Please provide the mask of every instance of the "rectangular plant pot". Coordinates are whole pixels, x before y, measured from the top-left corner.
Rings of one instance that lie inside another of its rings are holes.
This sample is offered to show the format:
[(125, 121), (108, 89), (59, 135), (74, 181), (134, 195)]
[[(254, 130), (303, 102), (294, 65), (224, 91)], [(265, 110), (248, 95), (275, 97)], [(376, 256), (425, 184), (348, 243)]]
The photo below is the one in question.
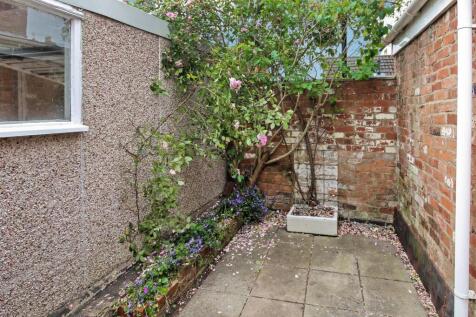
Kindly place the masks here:
[(293, 205), (287, 215), (287, 231), (292, 232), (309, 233), (318, 235), (337, 236), (338, 213), (336, 209), (332, 217), (326, 217), (304, 216), (292, 215), (297, 205)]

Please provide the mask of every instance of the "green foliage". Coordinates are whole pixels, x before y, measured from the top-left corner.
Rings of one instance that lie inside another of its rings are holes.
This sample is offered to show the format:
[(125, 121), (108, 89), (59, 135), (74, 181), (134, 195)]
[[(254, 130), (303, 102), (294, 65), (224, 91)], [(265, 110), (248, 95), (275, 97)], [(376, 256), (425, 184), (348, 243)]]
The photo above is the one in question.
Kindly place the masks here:
[[(394, 7), (386, 5), (385, 0), (328, 0), (324, 1), (306, 0), (263, 0), (259, 1), (239, 0), (191, 0), (187, 1), (169, 0), (137, 0), (136, 6), (169, 22), (171, 44), (165, 51), (162, 62), (166, 77), (174, 79), (182, 91), (190, 96), (190, 102), (185, 104), (182, 111), (189, 113), (198, 135), (204, 145), (216, 149), (228, 162), (231, 175), (241, 183), (245, 178), (238, 168), (246, 152), (256, 152), (257, 164), (271, 155), (284, 138), (281, 133), (294, 120), (295, 108), (289, 101), (289, 97), (306, 94), (315, 98), (316, 102), (311, 109), (313, 119), (317, 108), (322, 107), (333, 92), (333, 88), (340, 79), (366, 79), (372, 74), (375, 67), (374, 58), (381, 47), (381, 38), (388, 30), (383, 21), (385, 17), (393, 12)], [(357, 66), (351, 68), (347, 63), (347, 57), (358, 55)], [(161, 88), (153, 88), (161, 92)]]
[[(144, 128), (137, 129), (134, 151), (128, 150), (133, 159), (134, 167), (134, 190), (136, 194), (136, 211), (138, 220), (136, 226), (131, 223), (121, 238), (121, 242), (128, 242), (131, 251), (137, 260), (143, 261), (146, 256), (155, 250), (160, 249), (161, 243), (168, 240), (176, 231), (184, 227), (188, 220), (178, 214), (171, 213), (177, 206), (179, 188), (185, 184), (179, 174), (192, 161), (193, 157), (197, 153), (196, 148), (192, 141), (186, 137), (169, 133), (163, 133), (156, 129)], [(141, 165), (150, 166), (150, 175), (143, 186), (139, 185), (137, 171)], [(139, 201), (140, 196), (144, 196), (147, 202), (147, 209), (146, 216), (142, 219), (140, 218), (141, 210)], [(140, 248), (136, 243), (136, 237), (137, 233), (143, 234), (143, 240)]]
[(236, 188), (230, 197), (222, 200), (219, 206), (219, 213), (222, 215), (228, 216), (232, 215), (241, 218), (246, 223), (251, 223), (259, 221), (270, 211), (267, 209), (264, 198), (262, 194), (257, 187), (244, 187), (242, 188)]
[(159, 248), (144, 259), (144, 269), (138, 278), (127, 289), (126, 296), (117, 303), (124, 308), (126, 313), (135, 312), (135, 316), (155, 316), (159, 310), (155, 300), (161, 295), (166, 295), (172, 280), (176, 277), (181, 265), (191, 265), (199, 261), (203, 260), (200, 255), (204, 248), (209, 248), (217, 250), (223, 247), (224, 233), (224, 224), (227, 219), (239, 217), (248, 222), (260, 220), (267, 212), (261, 194), (254, 188), (245, 188), (235, 191), (231, 197), (220, 202), (217, 208), (210, 211), (200, 218), (194, 221), (188, 218), (185, 225), (171, 235), (167, 241), (162, 241)]
[(158, 95), (167, 96), (169, 95), (165, 88), (164, 89), (163, 84), (161, 80), (160, 79), (156, 79), (150, 86), (151, 91), (155, 93), (154, 94)]

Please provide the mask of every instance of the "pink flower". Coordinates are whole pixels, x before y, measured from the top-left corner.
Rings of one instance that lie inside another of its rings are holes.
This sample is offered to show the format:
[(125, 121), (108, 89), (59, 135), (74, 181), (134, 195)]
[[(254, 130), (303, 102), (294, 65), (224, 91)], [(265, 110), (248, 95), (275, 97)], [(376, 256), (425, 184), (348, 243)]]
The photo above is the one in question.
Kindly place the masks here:
[(183, 65), (183, 61), (181, 60), (179, 60), (175, 62), (175, 67), (180, 68), (181, 68), (185, 65)]
[(167, 11), (166, 16), (172, 20), (174, 20), (177, 18), (178, 14), (175, 12), (168, 12)]
[(236, 92), (241, 88), (242, 81), (236, 79), (232, 77), (229, 79), (230, 85), (229, 83), (230, 88)]
[(262, 134), (258, 134), (257, 138), (259, 142), (258, 146), (260, 147), (265, 146), (268, 142), (268, 137), (266, 135)]
[(241, 30), (242, 33), (244, 33), (248, 32), (248, 28), (244, 27), (242, 27)]
[(185, 4), (185, 6), (189, 6), (189, 5), (193, 4), (194, 0), (187, 0)]

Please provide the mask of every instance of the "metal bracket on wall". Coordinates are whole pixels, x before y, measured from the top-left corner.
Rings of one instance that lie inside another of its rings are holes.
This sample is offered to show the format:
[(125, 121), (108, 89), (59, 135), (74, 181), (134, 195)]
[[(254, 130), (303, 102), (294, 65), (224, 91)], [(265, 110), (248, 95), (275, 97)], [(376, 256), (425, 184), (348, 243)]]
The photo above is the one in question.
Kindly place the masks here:
[(469, 290), (467, 294), (464, 294), (458, 293), (456, 289), (454, 291), (454, 295), (461, 299), (466, 300), (476, 300), (476, 292), (472, 290)]
[(469, 290), (468, 293), (468, 299), (472, 300), (476, 300), (476, 292), (472, 290)]

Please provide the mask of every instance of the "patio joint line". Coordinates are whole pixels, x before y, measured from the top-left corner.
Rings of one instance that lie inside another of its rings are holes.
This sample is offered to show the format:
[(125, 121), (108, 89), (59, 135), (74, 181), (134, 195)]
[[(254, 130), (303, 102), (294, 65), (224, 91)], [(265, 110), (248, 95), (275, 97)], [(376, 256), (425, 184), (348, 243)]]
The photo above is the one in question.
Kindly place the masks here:
[(312, 268), (310, 268), (310, 270), (315, 271), (323, 272), (327, 273), (331, 273), (343, 275), (358, 276), (358, 274), (349, 273), (341, 272), (332, 271), (320, 269)]
[(361, 277), (374, 279), (378, 280), (382, 280), (396, 282), (404, 283), (408, 284), (412, 284), (413, 282), (412, 280), (408, 281), (403, 281), (405, 280), (391, 278), (377, 277), (366, 275), (361, 275)]
[(340, 308), (333, 306), (324, 305), (312, 304), (309, 303), (309, 304), (306, 303), (305, 305), (314, 307), (325, 308), (330, 308), (330, 309), (346, 311), (355, 313), (359, 313), (362, 312), (358, 310), (354, 310), (345, 308)]
[(263, 299), (282, 302), (293, 304), (306, 305), (305, 302), (301, 302), (288, 300), (279, 299), (266, 297), (253, 295), (248, 296), (252, 298)]
[(355, 258), (355, 264), (356, 262), (358, 276), (360, 289), (362, 301), (363, 309), (364, 311), (362, 312), (366, 313), (367, 312), (366, 307), (366, 303), (364, 294), (363, 290), (363, 286), (361, 277), (360, 270), (359, 262), (357, 257), (353, 257)]
[(310, 254), (307, 272), (306, 283), (304, 301), (304, 308), (302, 313), (302, 317), (304, 317), (305, 311), (305, 306), (307, 302), (307, 295), (309, 284), (309, 278), (311, 270), (311, 265), (313, 257), (314, 249), (314, 239), (312, 239), (311, 246)]

